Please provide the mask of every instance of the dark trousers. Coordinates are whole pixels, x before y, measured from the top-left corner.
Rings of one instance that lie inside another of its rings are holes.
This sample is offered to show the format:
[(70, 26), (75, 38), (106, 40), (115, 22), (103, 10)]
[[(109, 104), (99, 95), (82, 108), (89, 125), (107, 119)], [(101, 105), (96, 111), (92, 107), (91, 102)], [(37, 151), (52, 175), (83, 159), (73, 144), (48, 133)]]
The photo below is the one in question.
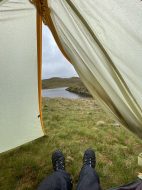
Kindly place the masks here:
[[(53, 174), (46, 178), (42, 181), (38, 188), (38, 190), (71, 190), (72, 188), (72, 183), (70, 175), (65, 171), (61, 170), (58, 171), (54, 172), (53, 173)], [(88, 166), (84, 166), (86, 167), (82, 168), (80, 173), (79, 180), (77, 186), (77, 190), (101, 190), (99, 177), (94, 169)]]

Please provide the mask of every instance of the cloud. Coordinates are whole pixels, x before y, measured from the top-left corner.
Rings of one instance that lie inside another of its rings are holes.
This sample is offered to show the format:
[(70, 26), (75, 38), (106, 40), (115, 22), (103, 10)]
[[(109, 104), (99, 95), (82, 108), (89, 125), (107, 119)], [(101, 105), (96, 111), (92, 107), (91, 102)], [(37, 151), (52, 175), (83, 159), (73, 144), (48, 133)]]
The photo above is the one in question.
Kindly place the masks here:
[(66, 78), (74, 76), (78, 76), (75, 70), (71, 64), (66, 59), (62, 54), (56, 44), (50, 31), (47, 27), (43, 25), (43, 50), (42, 55), (43, 59), (42, 72), (42, 78), (45, 79), (53, 77), (64, 77)]

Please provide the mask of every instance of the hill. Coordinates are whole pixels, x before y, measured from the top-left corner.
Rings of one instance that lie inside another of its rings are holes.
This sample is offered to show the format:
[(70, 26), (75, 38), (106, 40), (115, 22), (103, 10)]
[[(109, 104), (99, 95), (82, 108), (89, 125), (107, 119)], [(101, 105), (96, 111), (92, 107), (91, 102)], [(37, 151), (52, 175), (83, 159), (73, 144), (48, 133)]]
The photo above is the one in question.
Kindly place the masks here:
[(80, 79), (81, 78), (76, 77), (68, 78), (63, 78), (53, 77), (55, 78), (46, 79), (42, 80), (42, 88), (45, 89), (49, 89), (63, 87), (78, 86), (84, 86)]
[(65, 87), (69, 87), (65, 90), (76, 93), (82, 96), (89, 97), (91, 97), (91, 95), (80, 79), (81, 78), (76, 77), (68, 78), (63, 78), (53, 77), (55, 78), (46, 79), (42, 80), (42, 89), (49, 89), (56, 88)]

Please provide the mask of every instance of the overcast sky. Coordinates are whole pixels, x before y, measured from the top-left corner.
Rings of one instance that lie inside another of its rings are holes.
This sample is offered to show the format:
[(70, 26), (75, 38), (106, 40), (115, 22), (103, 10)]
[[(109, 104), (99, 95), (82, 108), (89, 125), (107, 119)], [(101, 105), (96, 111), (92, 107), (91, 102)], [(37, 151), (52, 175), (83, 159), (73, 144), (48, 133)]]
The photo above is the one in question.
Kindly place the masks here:
[(72, 65), (66, 60), (58, 48), (53, 38), (51, 33), (47, 27), (43, 25), (43, 59), (42, 74), (42, 78), (45, 79), (53, 77), (63, 77), (67, 78), (69, 77), (78, 76)]

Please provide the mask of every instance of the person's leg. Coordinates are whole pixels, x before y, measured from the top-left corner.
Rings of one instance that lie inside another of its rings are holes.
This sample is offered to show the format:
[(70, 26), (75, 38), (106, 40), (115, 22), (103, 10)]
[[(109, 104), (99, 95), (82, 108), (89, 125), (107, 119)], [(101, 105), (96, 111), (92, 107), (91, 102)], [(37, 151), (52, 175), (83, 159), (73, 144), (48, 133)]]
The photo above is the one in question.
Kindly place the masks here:
[(47, 177), (42, 181), (37, 190), (71, 190), (72, 188), (72, 181), (70, 176), (65, 170), (65, 160), (64, 156), (61, 151), (58, 150), (54, 152), (52, 156), (52, 162), (54, 171), (53, 174), (48, 177)]
[(58, 170), (58, 171), (53, 172), (53, 174), (47, 177), (42, 181), (37, 190), (71, 190), (72, 188), (72, 184), (70, 176), (66, 171), (62, 170)]
[(99, 177), (95, 170), (96, 160), (94, 151), (90, 149), (89, 149), (85, 151), (83, 159), (83, 166), (80, 173), (79, 180), (77, 186), (77, 190), (101, 190), (100, 182)]
[(99, 190), (101, 189), (100, 185), (100, 181), (98, 176), (95, 170), (92, 168), (88, 166), (86, 166), (82, 168), (80, 174), (79, 180), (77, 186), (77, 190)]

